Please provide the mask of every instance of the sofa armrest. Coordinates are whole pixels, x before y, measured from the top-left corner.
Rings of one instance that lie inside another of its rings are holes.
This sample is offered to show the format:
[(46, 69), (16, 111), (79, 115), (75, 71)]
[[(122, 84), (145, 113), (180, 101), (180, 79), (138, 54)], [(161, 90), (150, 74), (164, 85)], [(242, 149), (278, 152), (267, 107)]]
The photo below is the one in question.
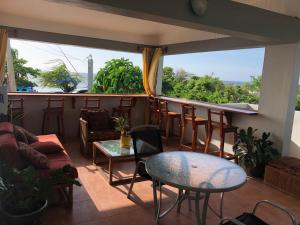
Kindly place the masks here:
[(82, 118), (81, 117), (79, 121), (80, 123), (80, 138), (82, 142), (82, 144), (86, 145), (87, 142), (89, 137), (88, 124), (88, 122)]

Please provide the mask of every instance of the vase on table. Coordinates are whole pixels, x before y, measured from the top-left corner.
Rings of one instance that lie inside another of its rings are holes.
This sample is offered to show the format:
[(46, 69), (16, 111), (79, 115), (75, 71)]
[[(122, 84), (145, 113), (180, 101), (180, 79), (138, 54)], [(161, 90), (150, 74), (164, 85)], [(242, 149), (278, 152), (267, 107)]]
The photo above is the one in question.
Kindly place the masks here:
[(130, 148), (131, 140), (131, 139), (130, 135), (122, 134), (121, 133), (120, 140), (120, 147), (123, 148)]

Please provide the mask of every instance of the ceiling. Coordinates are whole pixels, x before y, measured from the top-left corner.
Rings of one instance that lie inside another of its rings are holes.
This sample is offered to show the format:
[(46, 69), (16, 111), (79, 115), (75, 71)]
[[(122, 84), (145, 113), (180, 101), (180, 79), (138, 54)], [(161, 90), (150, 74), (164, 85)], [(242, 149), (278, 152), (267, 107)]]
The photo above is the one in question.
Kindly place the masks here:
[(74, 35), (105, 39), (133, 43), (148, 45), (162, 45), (205, 40), (227, 37), (226, 35), (217, 34), (188, 28), (154, 22), (97, 11), (70, 5), (56, 3), (43, 0), (0, 0), (0, 25), (5, 26), (22, 28)]
[(257, 7), (275, 12), (286, 15), (300, 18), (300, 1), (298, 0), (235, 0), (233, 1), (239, 2), (245, 4), (251, 5)]
[[(15, 37), (29, 39), (33, 36), (41, 35), (42, 36), (31, 40), (37, 40), (94, 47), (105, 48), (114, 50), (137, 51), (138, 47), (145, 45), (158, 46), (168, 46), (168, 52), (177, 53), (221, 50), (254, 47), (259, 47), (274, 43), (265, 41), (261, 39), (269, 31), (277, 37), (283, 34), (293, 35), (294, 40), (299, 38), (300, 34), (294, 27), (300, 28), (300, 23), (292, 18), (283, 18), (279, 15), (270, 15), (266, 12), (261, 12), (260, 16), (270, 16), (267, 22), (259, 17), (251, 19), (254, 12), (246, 15), (236, 8), (226, 15), (226, 10), (216, 11), (207, 15), (210, 19), (201, 18), (202, 22), (208, 22), (211, 27), (221, 29), (204, 29), (196, 16), (187, 11), (181, 9), (188, 0), (165, 0), (161, 5), (159, 0), (154, 0), (152, 5), (148, 2), (146, 8), (150, 5), (158, 11), (162, 11), (163, 16), (176, 16), (168, 22), (158, 20), (151, 17), (141, 17), (120, 13), (114, 13), (110, 11), (80, 6), (75, 4), (62, 4), (66, 2), (89, 2), (86, 0), (0, 0), (0, 26), (12, 28), (10, 32), (15, 32)], [(220, 0), (224, 6), (236, 2), (257, 7), (293, 17), (300, 17), (300, 0)], [(178, 22), (184, 13), (188, 18), (192, 17), (197, 27)], [(144, 0), (129, 0), (145, 8)], [(20, 31), (13, 28), (24, 28), (28, 34), (22, 36)], [(219, 0), (210, 0), (208, 3), (217, 7)], [(254, 27), (260, 36), (248, 32)], [(243, 33), (229, 31), (234, 28), (238, 31), (244, 28)], [(218, 27), (224, 21), (229, 27)], [(126, 3), (115, 0), (113, 2), (120, 5)], [(108, 0), (88, 0), (93, 1), (111, 2)], [(177, 12), (165, 10), (173, 7)], [(246, 5), (234, 4), (242, 7)], [(174, 7), (169, 6), (174, 2)]]

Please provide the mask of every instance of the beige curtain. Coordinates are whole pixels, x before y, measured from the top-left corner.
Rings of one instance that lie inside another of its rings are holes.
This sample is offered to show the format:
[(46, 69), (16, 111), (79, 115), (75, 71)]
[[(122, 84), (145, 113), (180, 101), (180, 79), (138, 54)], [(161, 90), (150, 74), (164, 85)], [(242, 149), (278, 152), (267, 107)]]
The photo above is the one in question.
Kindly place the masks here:
[(0, 85), (2, 85), (4, 81), (4, 71), (5, 65), (6, 53), (7, 45), (8, 35), (5, 29), (0, 29)]
[(160, 48), (154, 48), (156, 49), (148, 48), (144, 48), (143, 51), (143, 83), (146, 94), (154, 96), (156, 95), (157, 74), (159, 64), (159, 60), (162, 55), (162, 49)]

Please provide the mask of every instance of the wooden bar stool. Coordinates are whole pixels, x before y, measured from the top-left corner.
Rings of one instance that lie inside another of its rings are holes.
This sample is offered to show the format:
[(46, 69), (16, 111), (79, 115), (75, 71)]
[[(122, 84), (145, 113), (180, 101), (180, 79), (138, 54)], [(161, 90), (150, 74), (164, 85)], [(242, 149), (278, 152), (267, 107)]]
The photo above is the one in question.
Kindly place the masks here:
[[(160, 100), (158, 101), (159, 115), (159, 125), (162, 131), (163, 130), (164, 131), (164, 135), (162, 136), (165, 140), (167, 144), (170, 134), (172, 135), (174, 134), (173, 129), (174, 131), (174, 123), (176, 119), (178, 120), (179, 130), (180, 134), (181, 132), (181, 114), (176, 112), (169, 111), (168, 108), (168, 102), (165, 100)], [(170, 127), (171, 128), (171, 134), (170, 132)], [(179, 137), (181, 136), (179, 133)]]
[(134, 106), (135, 106), (136, 102), (136, 98), (130, 97), (121, 97), (120, 101), (120, 105), (119, 106), (112, 109), (112, 116), (114, 117), (118, 116), (122, 116), (126, 118), (127, 118), (129, 126), (131, 127), (131, 111)]
[(85, 101), (84, 109), (93, 110), (99, 110), (101, 105), (101, 101), (100, 97), (87, 97), (86, 96)]
[[(207, 145), (208, 137), (208, 132), (207, 134), (208, 128), (208, 120), (202, 117), (198, 116), (195, 115), (195, 107), (190, 105), (184, 104), (182, 104), (182, 129), (181, 134), (180, 147), (183, 147), (188, 148), (194, 151), (198, 150), (197, 149), (197, 140), (198, 130), (198, 126), (205, 126), (206, 138), (205, 142), (205, 146)], [(192, 142), (191, 146), (185, 144), (184, 141), (185, 131), (188, 124), (191, 124), (192, 128)]]
[(92, 110), (94, 111), (102, 109), (100, 108), (101, 104), (101, 100), (100, 97), (85, 97), (84, 102), (84, 106), (85, 107), (81, 108), (80, 113), (80, 118), (85, 118), (85, 117), (87, 113), (87, 111)]
[(47, 108), (43, 110), (43, 114), (42, 133), (45, 134), (49, 130), (49, 126), (50, 118), (56, 118), (57, 124), (57, 130), (56, 134), (63, 140), (65, 131), (64, 130), (64, 99), (62, 98), (53, 98), (49, 97), (47, 100)]
[(8, 98), (10, 112), (10, 116), (13, 121), (11, 122), (15, 123), (19, 123), (23, 128), (24, 126), (24, 99), (22, 98), (10, 98), (9, 100)]
[(154, 125), (159, 125), (159, 114), (158, 99), (152, 96), (149, 96), (147, 100), (148, 102), (149, 115), (148, 116), (148, 123)]
[[(232, 113), (224, 111), (214, 111), (210, 109), (208, 109), (208, 142), (206, 147), (205, 150), (206, 153), (211, 153), (227, 159), (229, 160), (233, 160), (233, 158), (236, 162), (236, 157), (232, 154), (224, 151), (225, 135), (228, 133), (233, 133), (234, 137), (234, 143), (236, 142), (237, 138), (237, 133), (238, 127), (234, 126), (232, 126)], [(214, 129), (219, 129), (220, 144), (219, 151), (214, 151), (210, 152), (209, 150), (209, 146), (211, 141), (212, 134)], [(225, 117), (226, 121), (223, 121)]]

